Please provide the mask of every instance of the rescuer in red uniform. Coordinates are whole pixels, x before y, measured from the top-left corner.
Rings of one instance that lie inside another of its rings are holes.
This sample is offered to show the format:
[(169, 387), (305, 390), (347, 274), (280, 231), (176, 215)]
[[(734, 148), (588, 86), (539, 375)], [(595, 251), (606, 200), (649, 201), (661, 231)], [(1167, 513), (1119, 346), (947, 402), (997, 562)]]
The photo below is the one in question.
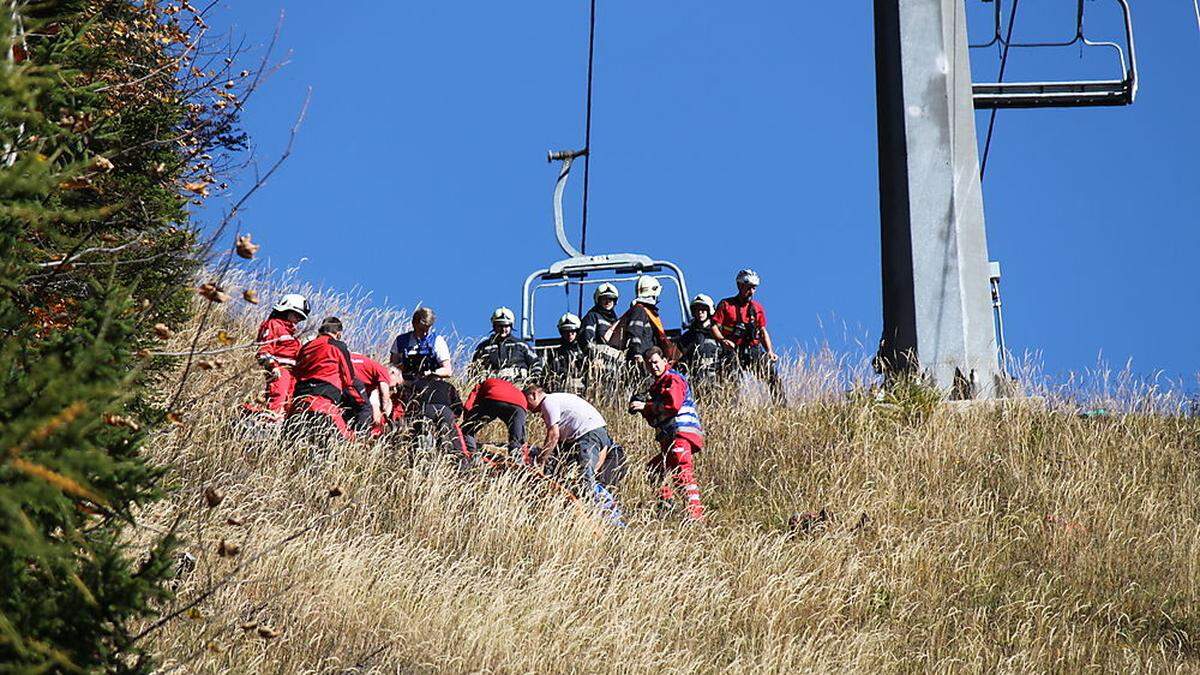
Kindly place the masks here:
[(304, 296), (296, 294), (286, 294), (272, 307), (272, 313), (259, 327), (256, 339), (258, 360), (266, 372), (266, 408), (272, 414), (281, 418), (290, 404), (295, 383), (292, 370), (301, 346), (297, 333), (298, 324), (306, 320), (309, 312), (309, 304)]
[(343, 419), (342, 403), (351, 399), (350, 391), (356, 392), (360, 400), (368, 400), (361, 385), (354, 376), (352, 358), (346, 345), (339, 340), (344, 326), (337, 317), (329, 317), (322, 321), (317, 337), (305, 344), (300, 350), (293, 371), (296, 381), (293, 403), (289, 412), (289, 419), (308, 416), (333, 425), (343, 438), (352, 439), (354, 435)]
[(507, 426), (508, 448), (512, 461), (527, 462), (526, 430), (527, 404), (524, 393), (514, 385), (506, 380), (498, 378), (490, 378), (481, 382), (470, 392), (464, 405), (465, 413), (462, 430), (467, 448), (473, 457), (477, 451), (476, 433), (490, 422), (499, 419)]
[(344, 419), (358, 433), (369, 431), (374, 437), (382, 434), (386, 428), (386, 421), (392, 413), (391, 374), (386, 366), (362, 354), (352, 352), (351, 357), (354, 375), (362, 385), (367, 397), (365, 401), (361, 400), (354, 389), (350, 389)]
[(656, 378), (649, 391), (648, 400), (633, 400), (628, 410), (640, 413), (655, 430), (662, 451), (647, 464), (651, 475), (658, 482), (660, 505), (670, 507), (674, 496), (671, 482), (685, 494), (687, 518), (694, 520), (702, 520), (704, 512), (694, 471), (693, 455), (701, 451), (704, 444), (704, 434), (690, 385), (682, 375), (673, 369), (660, 348), (654, 347), (645, 352), (644, 357), (648, 369)]
[(767, 325), (766, 313), (762, 305), (753, 298), (760, 283), (759, 275), (749, 268), (738, 271), (736, 279), (738, 294), (720, 301), (712, 318), (711, 334), (727, 348), (734, 351), (737, 363), (744, 370), (748, 370), (760, 379), (766, 380), (775, 403), (781, 405), (785, 403), (783, 387), (775, 365), (778, 360)]

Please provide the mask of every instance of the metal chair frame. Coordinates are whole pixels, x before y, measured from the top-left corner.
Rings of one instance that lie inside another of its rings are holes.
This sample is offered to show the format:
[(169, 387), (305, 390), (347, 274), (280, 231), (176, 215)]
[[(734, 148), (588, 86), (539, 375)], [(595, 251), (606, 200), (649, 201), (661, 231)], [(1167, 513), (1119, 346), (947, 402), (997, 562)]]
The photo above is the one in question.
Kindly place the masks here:
[(538, 290), (546, 288), (596, 285), (604, 283), (631, 283), (636, 281), (637, 276), (646, 275), (671, 282), (675, 289), (683, 325), (691, 321), (686, 280), (682, 269), (673, 262), (653, 259), (643, 254), (629, 253), (586, 255), (575, 248), (566, 237), (562, 205), (562, 199), (572, 162), (585, 154), (586, 150), (550, 152), (547, 160), (562, 162), (553, 197), (556, 236), (560, 247), (569, 257), (530, 274), (523, 283), (520, 330), (521, 339), (535, 342), (540, 345), (556, 342), (557, 338), (536, 341), (534, 331), (535, 296)]
[(1136, 98), (1138, 83), (1138, 69), (1130, 6), (1128, 0), (1111, 0), (1120, 6), (1124, 17), (1125, 46), (1112, 41), (1095, 41), (1088, 39), (1084, 33), (1084, 0), (1077, 0), (1075, 36), (1069, 40), (1037, 42), (1006, 41), (1001, 30), (1002, 0), (982, 0), (994, 3), (994, 29), (991, 39), (985, 43), (969, 45), (973, 49), (982, 49), (997, 45), (1008, 48), (1034, 48), (1082, 46), (1112, 49), (1116, 53), (1121, 69), (1121, 80), (1096, 80), (976, 83), (972, 86), (975, 109), (1111, 106), (1131, 105)]

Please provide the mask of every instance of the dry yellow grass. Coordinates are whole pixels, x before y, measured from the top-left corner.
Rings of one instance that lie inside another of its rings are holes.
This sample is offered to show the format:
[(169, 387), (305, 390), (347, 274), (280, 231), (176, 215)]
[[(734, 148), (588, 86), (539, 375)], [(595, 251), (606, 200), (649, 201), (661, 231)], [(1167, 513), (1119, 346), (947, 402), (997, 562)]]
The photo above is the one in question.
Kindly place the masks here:
[[(346, 443), (315, 457), (285, 442), (244, 438), (232, 424), (235, 406), (258, 391), (258, 372), (225, 368), (200, 373), (188, 392), (210, 392), (152, 444), (153, 457), (168, 466), (173, 496), (141, 517), (158, 528), (183, 515), (181, 531), (198, 567), (181, 581), (176, 608), (242, 566), (209, 600), (151, 635), (164, 667), (191, 672), (597, 671), (646, 672), (839, 670), (1190, 671), (1200, 666), (1200, 422), (1186, 416), (1146, 412), (1083, 420), (1056, 403), (931, 412), (916, 394), (881, 403), (869, 395), (844, 396), (839, 362), (825, 357), (789, 365), (794, 408), (766, 409), (745, 395), (740, 403), (703, 405), (711, 445), (697, 462), (710, 520), (701, 527), (652, 518), (649, 487), (637, 469), (652, 443), (636, 419), (607, 409), (613, 436), (629, 450), (635, 467), (622, 495), (631, 525), (626, 530), (602, 526), (535, 483), (516, 476), (464, 478), (429, 467), (413, 469), (386, 447)], [(801, 532), (788, 529), (789, 514), (825, 507), (831, 519)], [(222, 314), (218, 326), (248, 340), (254, 326)], [(219, 487), (226, 499), (210, 510), (201, 496), (207, 486)], [(237, 556), (218, 556), (221, 540), (240, 546)], [(375, 325), (399, 323), (399, 318), (376, 314)]]

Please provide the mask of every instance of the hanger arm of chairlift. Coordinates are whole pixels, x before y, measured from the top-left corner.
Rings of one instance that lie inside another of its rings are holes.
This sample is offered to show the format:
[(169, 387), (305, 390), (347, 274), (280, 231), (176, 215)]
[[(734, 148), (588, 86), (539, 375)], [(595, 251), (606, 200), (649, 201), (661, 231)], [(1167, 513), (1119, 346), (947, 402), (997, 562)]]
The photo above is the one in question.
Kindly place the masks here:
[(562, 164), (553, 195), (553, 208), (556, 236), (559, 245), (567, 256), (573, 258), (583, 257), (582, 253), (571, 244), (566, 235), (565, 230), (562, 202), (563, 195), (573, 160), (588, 153), (587, 149), (573, 151), (553, 151), (548, 153), (547, 162), (560, 161)]

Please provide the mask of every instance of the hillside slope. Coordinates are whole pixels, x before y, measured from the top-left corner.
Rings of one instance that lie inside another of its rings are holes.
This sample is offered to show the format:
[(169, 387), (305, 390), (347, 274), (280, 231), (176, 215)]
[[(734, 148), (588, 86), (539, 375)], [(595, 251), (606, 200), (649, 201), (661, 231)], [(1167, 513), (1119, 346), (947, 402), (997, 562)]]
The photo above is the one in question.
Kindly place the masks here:
[[(697, 461), (710, 521), (700, 527), (652, 517), (649, 488), (638, 468), (651, 447), (651, 437), (635, 418), (605, 409), (614, 437), (630, 451), (635, 467), (622, 496), (632, 522), (626, 530), (602, 526), (539, 484), (514, 475), (463, 477), (408, 465), (388, 447), (352, 443), (314, 455), (283, 442), (247, 438), (235, 429), (235, 407), (258, 392), (259, 376), (243, 351), (189, 383), (190, 408), (179, 426), (157, 439), (152, 454), (169, 468), (174, 498), (142, 519), (160, 529), (182, 516), (180, 531), (198, 564), (181, 581), (176, 609), (228, 578), (208, 599), (151, 635), (165, 665), (203, 671), (635, 671), (960, 669), (1057, 670), (1197, 669), (1200, 624), (1200, 425), (1194, 417), (1142, 414), (1087, 419), (1047, 406), (1017, 404), (952, 413), (914, 395), (885, 402), (840, 392), (839, 375), (809, 364), (791, 366), (796, 405), (783, 411), (747, 401), (702, 405), (712, 444)], [(221, 315), (201, 343), (221, 328), (243, 341), (252, 338), (250, 320)], [(344, 310), (376, 331), (395, 328), (402, 317)], [(823, 508), (829, 516), (792, 531), (789, 515)], [(208, 509), (201, 495), (208, 486), (223, 492), (223, 502)], [(235, 557), (218, 554), (221, 540), (240, 548)]]

